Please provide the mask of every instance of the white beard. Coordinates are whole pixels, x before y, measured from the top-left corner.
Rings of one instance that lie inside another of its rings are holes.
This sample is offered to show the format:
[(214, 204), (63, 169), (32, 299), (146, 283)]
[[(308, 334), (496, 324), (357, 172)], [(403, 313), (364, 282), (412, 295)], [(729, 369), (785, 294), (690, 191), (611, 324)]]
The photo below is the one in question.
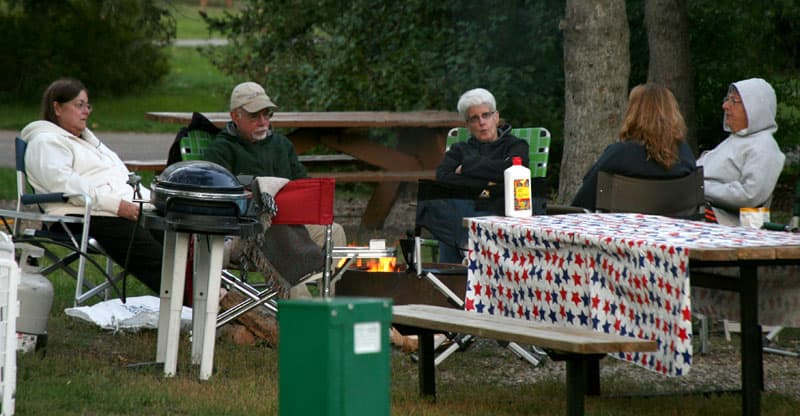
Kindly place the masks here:
[(269, 131), (267, 128), (266, 130), (260, 131), (254, 131), (252, 135), (252, 139), (255, 141), (259, 141), (264, 140), (268, 135)]

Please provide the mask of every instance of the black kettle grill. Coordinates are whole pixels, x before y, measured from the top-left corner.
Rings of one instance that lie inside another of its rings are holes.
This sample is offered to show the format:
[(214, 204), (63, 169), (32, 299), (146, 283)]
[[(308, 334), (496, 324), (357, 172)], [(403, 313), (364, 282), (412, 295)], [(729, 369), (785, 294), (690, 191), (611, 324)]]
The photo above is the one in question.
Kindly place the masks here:
[(149, 228), (159, 228), (168, 227), (173, 231), (234, 235), (257, 233), (262, 227), (254, 217), (246, 216), (252, 199), (252, 193), (243, 186), (236, 177), (220, 165), (206, 161), (182, 161), (171, 165), (153, 180), (151, 202), (156, 208), (155, 214), (145, 216), (151, 223)]

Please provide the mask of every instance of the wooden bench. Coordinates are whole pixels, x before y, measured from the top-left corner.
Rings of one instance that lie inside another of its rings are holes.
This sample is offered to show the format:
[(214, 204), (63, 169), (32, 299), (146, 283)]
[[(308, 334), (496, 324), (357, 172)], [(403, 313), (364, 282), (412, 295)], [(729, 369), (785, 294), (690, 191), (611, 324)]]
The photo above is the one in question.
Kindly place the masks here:
[(370, 182), (416, 182), (420, 179), (435, 179), (435, 171), (431, 170), (423, 171), (367, 171), (345, 172), (309, 172), (309, 177), (330, 177), (336, 179), (337, 183)]
[[(393, 307), (393, 323), (401, 333), (419, 335), (419, 383), (421, 395), (435, 397), (435, 374), (433, 338), (434, 333), (451, 332), (475, 335), (479, 337), (542, 347), (547, 350), (552, 358), (566, 361), (567, 371), (567, 415), (584, 415), (584, 395), (589, 394), (599, 394), (599, 360), (609, 353), (656, 351), (657, 342), (622, 336), (602, 333), (588, 329), (551, 326), (535, 323), (521, 319), (500, 317), (433, 305), (402, 305)], [(597, 386), (589, 385), (597, 379)]]

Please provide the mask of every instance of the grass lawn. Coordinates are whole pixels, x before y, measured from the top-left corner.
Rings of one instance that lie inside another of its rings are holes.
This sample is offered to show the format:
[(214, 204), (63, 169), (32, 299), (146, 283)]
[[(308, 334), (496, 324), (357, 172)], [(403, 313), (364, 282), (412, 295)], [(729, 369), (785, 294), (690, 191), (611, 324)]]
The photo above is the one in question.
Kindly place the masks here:
[[(99, 131), (174, 132), (176, 126), (144, 120), (144, 114), (149, 111), (223, 111), (227, 109), (230, 89), (239, 81), (223, 74), (218, 70), (194, 48), (168, 47), (171, 63), (171, 70), (162, 82), (148, 89), (132, 92), (126, 96), (109, 98), (90, 98), (95, 109), (90, 120), (90, 128)], [(179, 3), (167, 2), (177, 19), (178, 27), (178, 38), (208, 38), (207, 31), (197, 12), (197, 2), (187, 1)], [(13, 130), (21, 130), (25, 125), (39, 116), (38, 97), (27, 103), (3, 103), (4, 111), (0, 112), (0, 129)], [(219, 15), (225, 12), (223, 7), (207, 7), (205, 11), (211, 15)], [(91, 91), (91, 80), (82, 80)], [(211, 6), (223, 2), (210, 2)]]

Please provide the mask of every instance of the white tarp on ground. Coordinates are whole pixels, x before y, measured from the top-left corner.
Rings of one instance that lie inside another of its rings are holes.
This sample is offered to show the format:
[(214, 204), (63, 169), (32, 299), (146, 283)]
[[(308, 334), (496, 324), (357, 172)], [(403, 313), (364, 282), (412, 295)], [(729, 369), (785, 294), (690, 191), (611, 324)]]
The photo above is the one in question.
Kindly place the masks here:
[[(128, 297), (124, 305), (120, 299), (113, 299), (90, 306), (75, 307), (65, 309), (66, 315), (97, 324), (100, 328), (114, 331), (125, 330), (135, 331), (141, 329), (156, 329), (158, 324), (158, 316), (160, 299), (153, 296)], [(181, 313), (181, 329), (187, 329), (191, 326), (192, 309), (184, 306)]]

